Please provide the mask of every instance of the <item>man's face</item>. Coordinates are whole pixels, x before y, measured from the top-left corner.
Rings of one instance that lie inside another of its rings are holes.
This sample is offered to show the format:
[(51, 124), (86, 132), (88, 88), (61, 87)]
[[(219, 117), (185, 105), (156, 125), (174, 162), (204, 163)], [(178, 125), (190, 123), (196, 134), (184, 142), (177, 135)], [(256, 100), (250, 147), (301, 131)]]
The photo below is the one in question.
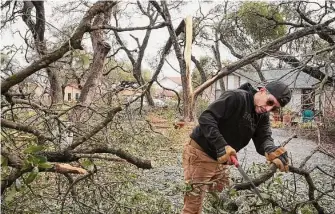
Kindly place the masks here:
[(272, 94), (268, 93), (266, 89), (264, 88), (262, 88), (255, 94), (254, 99), (255, 109), (256, 113), (260, 114), (268, 112), (277, 110), (280, 106), (279, 102), (277, 100)]

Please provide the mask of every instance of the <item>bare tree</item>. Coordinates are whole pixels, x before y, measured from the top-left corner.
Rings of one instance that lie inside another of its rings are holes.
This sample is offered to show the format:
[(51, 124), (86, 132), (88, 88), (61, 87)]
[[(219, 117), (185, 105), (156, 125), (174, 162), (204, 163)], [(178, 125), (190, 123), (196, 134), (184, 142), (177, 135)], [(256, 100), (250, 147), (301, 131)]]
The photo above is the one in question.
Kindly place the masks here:
[[(2, 105), (2, 111), (5, 116), (1, 118), (1, 124), (3, 133), (8, 137), (2, 146), (2, 156), (7, 159), (8, 165), (14, 169), (8, 176), (3, 178), (1, 188), (2, 193), (25, 174), (29, 173), (31, 177), (40, 172), (54, 172), (63, 174), (72, 173), (81, 173), (80, 168), (66, 168), (65, 165), (58, 165), (55, 163), (68, 163), (77, 161), (82, 158), (89, 157), (88, 154), (113, 154), (142, 168), (151, 168), (151, 163), (147, 160), (143, 160), (134, 156), (120, 148), (117, 148), (108, 143), (103, 146), (92, 142), (95, 136), (109, 125), (113, 120), (116, 114), (122, 110), (121, 106), (116, 105), (98, 114), (102, 116), (99, 120), (92, 123), (88, 130), (81, 126), (69, 125), (64, 120), (63, 116), (69, 114), (79, 108), (88, 110), (95, 113), (98, 110), (87, 105), (93, 97), (89, 94), (94, 93), (95, 87), (102, 75), (104, 61), (109, 50), (109, 45), (103, 41), (103, 32), (99, 29), (90, 32), (94, 51), (94, 56), (89, 73), (88, 78), (85, 83), (79, 103), (61, 110), (57, 109), (48, 109), (45, 104), (39, 105), (30, 95), (23, 99), (17, 99), (13, 86), (19, 83), (40, 69), (44, 68), (60, 59), (69, 51), (73, 48), (82, 48), (81, 41), (84, 33), (90, 31), (90, 23), (97, 25), (106, 24), (110, 17), (111, 10), (116, 4), (116, 2), (97, 2), (89, 8), (70, 39), (64, 43), (57, 49), (50, 53), (43, 55), (37, 60), (27, 67), (2, 81), (2, 94), (6, 96), (7, 104)], [(12, 135), (7, 133), (8, 130), (15, 130), (15, 134), (26, 133), (36, 138), (33, 144), (24, 144), (29, 157), (43, 157), (43, 160), (31, 159), (27, 160), (20, 149), (12, 150), (10, 143), (16, 146), (18, 142), (14, 139), (10, 140)], [(12, 116), (25, 107), (31, 110), (27, 112), (36, 112), (31, 116), (9, 120), (7, 114)], [(62, 144), (65, 132), (74, 134), (73, 140), (66, 142), (70, 145), (64, 146)], [(97, 119), (97, 115), (86, 112), (88, 119), (93, 116)], [(50, 151), (42, 151), (47, 144), (50, 148)], [(39, 124), (43, 124), (43, 128), (38, 128)], [(86, 143), (91, 144), (90, 146), (82, 146)], [(38, 51), (45, 51), (43, 48)], [(54, 129), (60, 129), (55, 132)], [(28, 180), (27, 184), (32, 181)]]
[[(10, 199), (13, 192), (23, 187), (23, 191), (13, 194), (24, 201), (28, 192), (34, 201), (29, 201), (33, 211), (36, 205), (50, 213), (85, 212), (103, 213), (116, 212), (146, 212), (145, 208), (122, 203), (118, 198), (121, 191), (120, 183), (125, 182), (129, 186), (136, 177), (128, 168), (152, 169), (151, 157), (159, 161), (162, 156), (156, 150), (168, 144), (178, 133), (173, 133), (167, 138), (154, 132), (149, 120), (145, 119), (140, 115), (129, 112), (137, 100), (146, 96), (150, 103), (151, 96), (150, 89), (160, 73), (169, 53), (175, 55), (178, 61), (183, 87), (183, 116), (190, 121), (194, 120), (195, 105), (198, 97), (207, 88), (225, 76), (247, 66), (252, 67), (261, 74), (261, 68), (271, 61), (280, 61), (321, 81), (317, 86), (320, 94), (334, 83), (333, 67), (334, 63), (334, 19), (331, 15), (334, 11), (334, 3), (280, 2), (273, 5), (279, 8), (290, 8), (290, 17), (283, 21), (266, 14), (254, 14), (276, 26), (286, 26), (289, 30), (286, 34), (278, 38), (255, 42), (236, 14), (242, 3), (213, 3), (214, 8), (204, 15), (200, 4), (199, 15), (193, 18), (193, 45), (210, 50), (212, 54), (206, 57), (212, 66), (205, 66), (202, 62), (203, 56), (198, 56), (194, 52), (191, 58), (200, 74), (200, 84), (193, 90), (183, 54), (184, 44), (185, 20), (173, 27), (174, 16), (172, 12), (177, 11), (183, 7), (183, 2), (130, 2), (99, 1), (92, 3), (84, 1), (76, 1), (63, 4), (58, 9), (61, 15), (68, 14), (71, 19), (64, 27), (52, 26), (61, 36), (54, 35), (55, 41), (48, 41), (46, 26), (52, 25), (46, 19), (45, 9), (47, 2), (32, 2), (5, 1), (1, 6), (5, 18), (1, 25), (4, 28), (23, 19), (31, 34), (18, 31), (26, 48), (11, 46), (1, 47), (1, 78), (2, 112), (1, 119), (2, 193)], [(317, 189), (310, 172), (303, 165), (289, 168), (291, 172), (303, 176), (308, 184), (308, 201), (286, 204), (275, 201), (276, 197), (272, 195), (266, 203), (290, 212), (296, 212), (303, 203), (310, 203), (320, 213), (324, 212), (323, 204), (318, 201), (323, 197), (333, 197), (330, 192)], [(143, 66), (152, 30), (167, 28), (169, 35), (157, 58), (154, 72), (150, 80), (143, 79)], [(80, 100), (73, 102), (65, 102), (50, 106), (44, 99), (51, 97), (54, 104), (63, 100), (59, 88), (62, 82), (63, 88), (71, 81), (77, 82), (81, 90)], [(132, 20), (135, 13), (148, 19), (148, 25), (123, 26), (122, 17)], [(257, 185), (261, 185), (274, 175), (274, 167), (254, 181)], [(318, 143), (318, 148), (305, 158), (305, 164), (317, 151), (333, 158), (322, 143)], [(121, 32), (128, 32), (137, 45), (135, 50), (131, 50)], [(116, 77), (118, 71), (127, 72), (136, 79), (136, 83)], [(130, 88), (137, 93), (133, 100), (125, 102), (123, 92)], [(222, 52), (223, 44), (237, 60), (229, 62)], [(21, 50), (30, 64), (24, 67), (16, 58)], [(239, 191), (250, 188), (250, 184), (242, 183), (232, 187)], [(52, 94), (45, 96), (45, 81), (49, 81)], [(334, 93), (325, 95), (325, 100), (332, 104)], [(142, 42), (134, 31), (145, 31)], [(7, 206), (4, 211), (19, 212), (16, 208)], [(307, 4), (315, 4), (317, 11), (310, 10)], [(131, 174), (124, 182), (121, 172)], [(162, 206), (157, 209), (148, 213), (162, 212)], [(153, 154), (149, 154), (148, 147), (154, 147)], [(121, 60), (123, 52), (126, 53), (127, 60)], [(129, 197), (134, 204), (137, 197)], [(333, 179), (328, 172), (322, 173)], [(313, 47), (304, 44), (307, 40)], [(165, 156), (164, 165), (169, 161)], [(165, 203), (152, 203), (160, 206)], [(5, 200), (5, 206), (11, 203)], [(36, 55), (30, 50), (36, 50)], [(128, 201), (128, 196), (122, 199)]]
[[(149, 19), (149, 23), (148, 27), (144, 28), (146, 31), (145, 35), (142, 42), (140, 43), (139, 39), (136, 37), (130, 34), (131, 37), (136, 41), (137, 45), (136, 51), (132, 51), (127, 48), (126, 47), (120, 36), (118, 32), (114, 30), (114, 34), (116, 38), (116, 39), (121, 47), (121, 49), (125, 51), (133, 67), (133, 74), (137, 82), (140, 86), (145, 85), (145, 83), (142, 74), (142, 63), (146, 48), (147, 48), (148, 43), (152, 29), (156, 27), (155, 26), (158, 16), (158, 13), (152, 10), (152, 8), (151, 4), (148, 4), (146, 8), (143, 8), (143, 4), (138, 1), (137, 2), (137, 6), (140, 11), (144, 15)], [(154, 103), (151, 95), (149, 90), (145, 94), (149, 105), (154, 106)], [(116, 25), (118, 26), (118, 20), (117, 15), (118, 14), (114, 13), (114, 17), (116, 21)], [(164, 27), (166, 23), (162, 23), (158, 25), (160, 27)], [(134, 55), (131, 53), (135, 53), (133, 52), (137, 53), (137, 58), (135, 59)]]
[[(48, 54), (48, 52), (45, 39), (44, 40), (45, 28), (45, 16), (44, 1), (25, 1), (23, 3), (22, 14), (22, 18), (30, 30), (33, 35), (35, 46), (38, 54), (42, 57)], [(50, 85), (50, 94), (52, 103), (60, 103), (63, 99), (60, 80), (56, 72), (49, 67), (46, 67), (46, 72), (47, 72)], [(35, 7), (35, 21), (33, 20), (31, 12)]]

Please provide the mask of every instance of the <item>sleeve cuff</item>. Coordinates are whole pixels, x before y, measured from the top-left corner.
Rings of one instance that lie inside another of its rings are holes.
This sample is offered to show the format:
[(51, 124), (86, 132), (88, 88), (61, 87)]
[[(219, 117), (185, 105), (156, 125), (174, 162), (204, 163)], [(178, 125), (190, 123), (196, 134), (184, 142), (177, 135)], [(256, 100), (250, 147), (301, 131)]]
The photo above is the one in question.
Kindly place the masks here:
[(216, 141), (214, 146), (215, 146), (217, 154), (217, 157), (221, 157), (222, 156), (226, 153), (225, 149), (225, 145), (226, 146), (228, 145), (226, 141), (222, 138), (220, 139), (219, 139)]

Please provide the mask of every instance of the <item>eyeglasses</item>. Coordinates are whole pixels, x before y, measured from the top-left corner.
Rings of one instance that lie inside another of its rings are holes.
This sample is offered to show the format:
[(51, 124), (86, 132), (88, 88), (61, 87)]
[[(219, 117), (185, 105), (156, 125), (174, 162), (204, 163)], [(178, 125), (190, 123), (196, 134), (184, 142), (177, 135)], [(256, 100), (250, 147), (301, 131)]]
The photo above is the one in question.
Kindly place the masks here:
[(269, 98), (268, 99), (266, 102), (267, 107), (268, 106), (272, 106), (274, 107), (270, 110), (273, 112), (277, 111), (281, 108), (273, 105), (275, 105), (275, 101), (273, 99)]
[(266, 102), (266, 105), (271, 106), (272, 106), (276, 103), (275, 102), (273, 99), (269, 98), (268, 99)]

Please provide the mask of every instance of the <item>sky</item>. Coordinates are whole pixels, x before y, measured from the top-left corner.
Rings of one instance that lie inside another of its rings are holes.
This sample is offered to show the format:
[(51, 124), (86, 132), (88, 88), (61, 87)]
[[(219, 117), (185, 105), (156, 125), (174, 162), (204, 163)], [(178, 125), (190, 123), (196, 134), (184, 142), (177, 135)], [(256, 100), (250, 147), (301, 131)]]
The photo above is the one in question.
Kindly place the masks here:
[[(169, 37), (168, 29), (165, 28), (153, 30), (150, 37), (148, 46), (145, 55), (145, 59), (143, 63), (143, 67), (144, 69), (148, 68), (154, 71), (154, 69), (150, 68), (150, 62), (159, 60), (158, 52), (165, 44)], [(1, 31), (1, 47), (8, 45), (24, 46), (23, 40), (17, 31), (20, 31), (23, 36), (27, 29), (25, 23), (18, 17), (18, 22)], [(48, 30), (58, 28), (62, 29), (62, 25), (66, 25), (67, 20), (62, 17), (58, 17), (52, 12), (51, 5), (56, 5), (63, 2), (59, 1), (45, 1), (45, 8), (47, 24), (46, 33), (46, 39), (48, 40), (52, 39), (48, 34)], [(188, 1), (187, 6), (183, 6), (181, 11), (176, 14), (171, 14), (174, 27), (178, 25), (182, 19), (189, 15), (194, 16), (199, 7), (199, 1)], [(126, 43), (128, 48), (132, 49), (136, 47), (136, 43), (134, 39), (129, 36), (131, 34), (140, 39), (140, 41), (143, 39), (145, 31), (133, 31), (129, 32), (124, 32), (119, 34)], [(131, 19), (121, 22), (122, 27), (133, 26), (144, 26), (148, 24), (148, 19), (138, 17), (136, 18), (132, 17)], [(162, 70), (160, 78), (164, 76), (178, 76), (179, 74), (165, 62)], [(199, 48), (193, 46), (192, 53), (194, 55), (198, 58), (205, 55), (212, 55), (209, 50)], [(179, 69), (179, 65), (174, 53), (173, 47), (171, 50), (171, 54), (166, 58), (174, 68)], [(23, 67), (29, 65), (24, 59), (24, 52), (19, 52), (16, 57), (22, 66)], [(201, 1), (202, 11), (204, 14), (211, 8), (209, 3), (208, 5)], [(88, 39), (84, 42), (87, 48), (91, 48), (89, 38), (85, 37)], [(227, 50), (223, 49), (221, 55), (229, 56)], [(123, 59), (128, 60), (128, 59), (123, 51), (122, 56)], [(192, 64), (192, 68), (194, 68), (193, 62)]]
[[(45, 4), (47, 26), (46, 31), (46, 40), (52, 41), (56, 41), (56, 38), (51, 38), (49, 31), (57, 31), (57, 28), (62, 29), (62, 26), (66, 26), (69, 18), (72, 19), (77, 19), (79, 24), (78, 16), (82, 16), (86, 10), (74, 13), (68, 13), (66, 17), (53, 14), (52, 7), (53, 6), (59, 5), (65, 2), (60, 0), (56, 1), (47, 0)], [(164, 28), (152, 30), (152, 31), (148, 46), (145, 53), (145, 57), (143, 63), (143, 69), (149, 69), (154, 71), (155, 67), (151, 67), (150, 62), (157, 61), (160, 59), (158, 52), (165, 44), (169, 37), (168, 29), (165, 26)], [(24, 42), (18, 32), (24, 35), (27, 29), (27, 28), (19, 16), (18, 19), (19, 21), (7, 28), (1, 31), (1, 48), (6, 45), (24, 46)], [(195, 16), (200, 4), (203, 12), (205, 14), (210, 10), (214, 3), (219, 1), (214, 1), (210, 3), (206, 3), (203, 1), (197, 1), (193, 0), (191, 1), (186, 1), (188, 6), (183, 6), (180, 11), (171, 14), (174, 27), (177, 27), (181, 20), (188, 16)], [(133, 49), (137, 47), (135, 40), (129, 35), (131, 34), (140, 39), (140, 41), (144, 38), (145, 31), (131, 31), (119, 33), (129, 49)], [(146, 26), (148, 23), (148, 19), (144, 17), (137, 17), (135, 13), (131, 18), (122, 20), (120, 25), (123, 27), (136, 26)], [(212, 56), (211, 51), (206, 48), (201, 48), (194, 45), (192, 47), (192, 54), (196, 56), (198, 59), (202, 56)], [(163, 76), (178, 76), (179, 74), (165, 62), (161, 72)], [(236, 60), (222, 44), (220, 48), (222, 60), (228, 60), (232, 61)], [(179, 69), (179, 65), (174, 53), (173, 46), (167, 59), (174, 68)], [(28, 64), (24, 59), (24, 52), (19, 52), (17, 57), (20, 65), (27, 66)], [(88, 50), (91, 49), (90, 38), (86, 35), (85, 39), (83, 42), (85, 46)], [(128, 59), (125, 53), (121, 52), (122, 54), (117, 56), (127, 61)], [(191, 62), (192, 70), (195, 65)], [(115, 50), (118, 46), (112, 45)], [(136, 2), (133, 0), (129, 1), (132, 2)]]
[[(152, 30), (148, 45), (145, 53), (145, 57), (143, 63), (143, 69), (150, 69), (153, 73), (155, 68), (149, 65), (153, 61), (157, 61), (161, 58), (158, 52), (165, 44), (169, 37), (168, 29), (165, 26), (164, 28)], [(23, 36), (27, 29), (25, 23), (18, 17), (18, 22), (12, 25), (1, 32), (1, 46), (14, 44), (17, 46), (24, 45), (24, 43), (18, 32), (19, 30)], [(63, 1), (45, 1), (45, 8), (47, 24), (46, 31), (46, 40), (56, 40), (50, 37), (49, 30), (57, 31), (57, 27), (60, 29), (67, 24), (68, 17), (57, 16), (53, 13), (51, 5), (59, 5)], [(177, 27), (181, 20), (188, 16), (195, 16), (200, 4), (201, 4), (202, 11), (205, 15), (210, 10), (214, 3), (207, 3), (195, 1), (187, 1), (187, 6), (183, 6), (181, 10), (174, 14), (171, 14), (174, 27)], [(160, 75), (159, 80), (165, 76), (179, 76), (180, 74), (173, 69), (179, 69), (179, 65), (174, 53), (174, 50), (172, 46), (170, 53), (172, 53), (166, 58), (174, 68), (165, 62)], [(129, 35), (131, 34), (136, 37), (141, 41), (144, 37), (145, 31), (131, 31), (119, 33), (129, 49), (133, 49), (137, 47), (135, 40)], [(148, 19), (141, 17), (133, 18), (137, 16), (133, 15), (131, 19), (126, 20), (122, 20), (121, 25), (122, 27), (135, 26), (146, 26), (148, 23)], [(200, 59), (201, 56), (212, 56), (213, 54), (210, 50), (193, 45), (192, 48), (192, 53), (196, 58)], [(221, 58), (224, 60), (236, 60), (222, 44), (220, 47), (221, 53)], [(17, 57), (22, 67), (29, 65), (24, 59), (24, 52), (19, 52)], [(87, 35), (85, 40), (83, 42), (86, 48), (91, 49), (90, 39)], [(120, 56), (118, 53), (118, 57), (128, 61), (127, 55), (123, 52)], [(195, 65), (191, 62), (192, 70)], [(78, 16), (78, 11), (75, 15)], [(82, 11), (83, 14), (86, 11)], [(72, 14), (68, 14), (70, 17)]]

